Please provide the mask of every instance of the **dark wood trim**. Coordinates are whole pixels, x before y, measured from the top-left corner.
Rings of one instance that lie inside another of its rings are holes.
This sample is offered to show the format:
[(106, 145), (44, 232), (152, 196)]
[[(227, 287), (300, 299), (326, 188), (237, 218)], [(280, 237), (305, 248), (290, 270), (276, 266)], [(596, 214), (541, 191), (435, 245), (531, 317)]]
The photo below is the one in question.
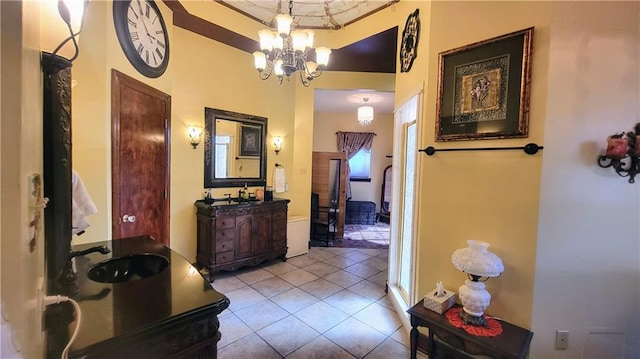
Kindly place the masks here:
[(396, 73), (398, 27), (396, 26), (341, 48), (332, 51), (330, 61), (327, 67), (327, 71), (371, 72), (378, 73)]
[(259, 45), (258, 41), (249, 38), (217, 25), (193, 15), (186, 12), (174, 12), (173, 21), (173, 25), (222, 43), (249, 53), (259, 50)]
[(162, 0), (165, 5), (169, 8), (171, 9), (174, 14), (177, 12), (187, 12), (186, 10), (180, 2), (179, 0)]
[(120, 172), (120, 166), (118, 152), (120, 145), (119, 139), (120, 125), (120, 86), (124, 85), (149, 95), (163, 100), (166, 105), (165, 133), (166, 145), (165, 147), (166, 165), (167, 170), (165, 176), (166, 205), (164, 209), (164, 229), (165, 237), (159, 240), (166, 246), (170, 245), (170, 196), (171, 144), (171, 97), (164, 93), (112, 68), (111, 87), (111, 114), (112, 132), (111, 136), (112, 178), (112, 233), (117, 233), (118, 229), (115, 222), (120, 215), (120, 202), (113, 200), (120, 197), (120, 190), (115, 178), (114, 174)]
[[(384, 73), (396, 73), (398, 26), (384, 31), (338, 49), (333, 49), (330, 62), (325, 71), (338, 71)], [(191, 14), (177, 1), (171, 0), (162, 0), (173, 12), (173, 25), (246, 52), (251, 54), (259, 49), (259, 42), (253, 39), (237, 33)], [(239, 11), (238, 12), (261, 23), (263, 22)], [(219, 4), (229, 7), (225, 3), (218, 1)], [(349, 23), (352, 23), (367, 15), (363, 16)], [(375, 11), (381, 11), (383, 7)]]

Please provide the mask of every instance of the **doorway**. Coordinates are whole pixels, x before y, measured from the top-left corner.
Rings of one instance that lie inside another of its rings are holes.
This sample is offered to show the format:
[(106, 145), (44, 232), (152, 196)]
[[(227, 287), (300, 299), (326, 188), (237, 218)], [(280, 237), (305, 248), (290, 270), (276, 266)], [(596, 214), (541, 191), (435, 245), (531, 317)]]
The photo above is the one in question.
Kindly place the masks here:
[(391, 213), (398, 214), (391, 217), (392, 236), (399, 240), (391, 245), (389, 258), (390, 264), (390, 286), (395, 298), (404, 311), (414, 303), (415, 289), (415, 279), (416, 227), (415, 222), (418, 193), (417, 185), (419, 176), (418, 159), (417, 155), (419, 127), (419, 95), (416, 95), (404, 104), (396, 111), (395, 126), (398, 130), (395, 139), (400, 144), (394, 148), (394, 166), (397, 170), (393, 174), (393, 187)]
[(169, 141), (170, 127), (170, 96), (115, 70), (112, 70), (111, 92), (112, 102), (111, 114), (112, 118), (112, 227), (114, 239), (145, 235), (149, 236), (169, 247), (169, 217), (170, 149)]

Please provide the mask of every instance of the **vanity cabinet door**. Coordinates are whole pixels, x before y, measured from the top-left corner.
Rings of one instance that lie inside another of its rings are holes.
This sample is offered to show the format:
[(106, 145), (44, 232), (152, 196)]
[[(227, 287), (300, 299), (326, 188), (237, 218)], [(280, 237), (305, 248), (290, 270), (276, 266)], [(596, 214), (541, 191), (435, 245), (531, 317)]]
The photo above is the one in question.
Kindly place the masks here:
[(252, 247), (253, 236), (254, 230), (253, 231), (254, 223), (255, 219), (253, 215), (242, 215), (236, 217), (236, 227), (235, 231), (236, 235), (236, 239), (235, 258), (246, 258), (252, 256), (253, 252)]
[(254, 246), (254, 255), (264, 254), (271, 250), (271, 212), (255, 214), (256, 223), (255, 221)]

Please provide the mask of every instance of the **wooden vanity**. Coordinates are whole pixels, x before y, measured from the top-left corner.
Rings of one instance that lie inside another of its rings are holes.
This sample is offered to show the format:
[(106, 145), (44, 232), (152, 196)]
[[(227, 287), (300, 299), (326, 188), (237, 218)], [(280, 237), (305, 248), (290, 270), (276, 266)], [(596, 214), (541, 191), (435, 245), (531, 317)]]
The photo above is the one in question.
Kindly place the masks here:
[(212, 204), (206, 204), (201, 200), (196, 201), (197, 213), (197, 263), (200, 268), (204, 267), (208, 269), (210, 281), (214, 281), (215, 272), (222, 270), (232, 271), (244, 266), (256, 265), (264, 261), (279, 258), (286, 262), (287, 244), (287, 213), (288, 199), (275, 199), (271, 201), (238, 202), (234, 201), (217, 201)]
[[(78, 291), (73, 297), (79, 304), (81, 311), (80, 329), (70, 349), (69, 359), (154, 358), (217, 358), (217, 344), (221, 337), (218, 315), (231, 304), (228, 298), (215, 290), (211, 286), (183, 256), (146, 236), (142, 236), (73, 246), (73, 251), (81, 251), (97, 245), (111, 248), (110, 254), (92, 253), (75, 258)], [(114, 283), (93, 281), (88, 274), (90, 269), (108, 259), (123, 258), (140, 253), (162, 256), (168, 259), (169, 265), (157, 274), (141, 279)], [(73, 307), (68, 303), (48, 306), (45, 318), (45, 326), (47, 334), (47, 358), (60, 358), (60, 354), (73, 333), (75, 316)]]

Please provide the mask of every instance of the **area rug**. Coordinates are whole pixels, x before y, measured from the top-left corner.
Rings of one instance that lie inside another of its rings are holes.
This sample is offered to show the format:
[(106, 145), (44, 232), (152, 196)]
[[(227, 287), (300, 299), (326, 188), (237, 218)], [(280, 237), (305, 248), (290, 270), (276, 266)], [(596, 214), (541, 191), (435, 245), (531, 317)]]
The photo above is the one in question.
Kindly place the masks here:
[[(373, 225), (347, 224), (344, 228), (344, 235), (342, 239), (336, 239), (328, 243), (328, 247), (357, 248), (389, 249), (390, 229), (389, 224), (383, 223), (377, 223)], [(322, 241), (312, 240), (311, 243), (312, 246), (322, 247), (327, 246), (326, 242)]]

